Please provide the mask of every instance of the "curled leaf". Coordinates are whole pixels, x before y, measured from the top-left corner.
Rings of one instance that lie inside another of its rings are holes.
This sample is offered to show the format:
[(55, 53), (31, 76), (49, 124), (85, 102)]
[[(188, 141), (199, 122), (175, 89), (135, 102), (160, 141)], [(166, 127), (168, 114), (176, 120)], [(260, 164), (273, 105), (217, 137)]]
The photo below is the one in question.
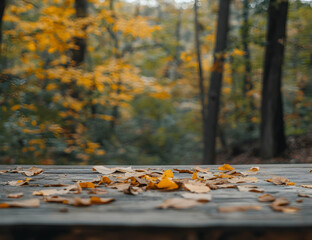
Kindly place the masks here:
[(235, 169), (235, 168), (232, 167), (228, 164), (224, 164), (223, 166), (219, 167), (218, 166), (218, 170), (223, 171), (231, 171)]
[(271, 202), (275, 200), (275, 197), (270, 194), (264, 194), (258, 197), (258, 201), (263, 202)]
[(39, 174), (43, 172), (43, 170), (39, 168), (33, 167), (30, 168), (26, 170), (20, 171), (18, 172), (21, 173), (27, 176), (34, 176)]

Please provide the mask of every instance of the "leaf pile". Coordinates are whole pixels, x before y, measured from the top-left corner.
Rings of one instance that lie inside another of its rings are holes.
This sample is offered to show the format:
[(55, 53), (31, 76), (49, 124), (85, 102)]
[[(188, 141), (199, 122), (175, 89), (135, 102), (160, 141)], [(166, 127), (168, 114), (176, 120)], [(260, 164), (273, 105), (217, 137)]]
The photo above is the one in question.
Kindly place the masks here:
[[(256, 176), (261, 169), (258, 167), (251, 167), (247, 172), (240, 172), (228, 164), (218, 167), (219, 172), (213, 172), (208, 168), (203, 168), (198, 166), (192, 169), (170, 169), (164, 170), (148, 168), (137, 169), (120, 167), (109, 168), (104, 166), (93, 166), (92, 171), (101, 175), (89, 181), (78, 181), (74, 184), (70, 185), (58, 183), (47, 184), (43, 185), (44, 189), (31, 192), (33, 196), (39, 196), (44, 203), (57, 203), (79, 207), (83, 207), (100, 204), (108, 204), (114, 202), (115, 198), (110, 197), (104, 198), (94, 195), (104, 195), (108, 193), (107, 189), (114, 189), (124, 194), (135, 196), (147, 191), (152, 191), (171, 192), (175, 191), (180, 192), (179, 197), (169, 198), (156, 207), (163, 209), (171, 208), (176, 209), (184, 209), (204, 205), (212, 200), (212, 191), (229, 188), (236, 189), (244, 194), (244, 192), (259, 193), (264, 193), (258, 196), (258, 201), (263, 204), (270, 203), (270, 207), (275, 211), (286, 213), (293, 213), (299, 210), (297, 207), (289, 206), (289, 201), (285, 198), (276, 198), (254, 184), (259, 181)], [(17, 201), (8, 201), (0, 204), (0, 208), (17, 207), (37, 207), (41, 204), (39, 198)], [(218, 211), (222, 213), (227, 213), (241, 211), (260, 210), (262, 206), (258, 205), (240, 205), (238, 206), (218, 206)], [(26, 170), (19, 168), (7, 171), (2, 171), (2, 174), (11, 173), (20, 173), (27, 176), (33, 176), (43, 173), (42, 169), (32, 167)], [(265, 181), (278, 185), (294, 186), (295, 184), (285, 177), (279, 176), (275, 176)], [(34, 181), (34, 179), (26, 178), (24, 180), (8, 181), (7, 184), (13, 187), (28, 185), (30, 181)], [(9, 198), (19, 198), (23, 197), (23, 193), (13, 193), (6, 196)], [(308, 194), (300, 193), (298, 197), (311, 197)], [(82, 197), (76, 196), (83, 193), (90, 195), (87, 197)], [(301, 185), (301, 187), (308, 188), (312, 188), (312, 185)], [(175, 171), (181, 174), (177, 177), (173, 176)], [(184, 178), (179, 177), (183, 174)], [(77, 195), (72, 197), (73, 194)]]

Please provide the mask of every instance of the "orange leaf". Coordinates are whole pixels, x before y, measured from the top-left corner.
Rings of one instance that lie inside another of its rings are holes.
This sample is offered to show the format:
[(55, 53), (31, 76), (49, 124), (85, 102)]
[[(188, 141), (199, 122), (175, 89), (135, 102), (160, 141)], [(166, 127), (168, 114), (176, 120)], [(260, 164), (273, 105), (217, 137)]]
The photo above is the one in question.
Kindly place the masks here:
[(218, 170), (225, 171), (231, 171), (235, 169), (235, 168), (232, 167), (228, 164), (224, 164), (223, 166), (219, 167), (218, 166)]
[(93, 183), (89, 182), (80, 182), (79, 185), (81, 188), (95, 188), (95, 185)]
[(173, 172), (171, 172), (173, 171), (169, 169), (165, 171), (162, 176), (162, 179), (167, 178), (173, 178), (174, 176)]
[(194, 180), (198, 178), (197, 174), (197, 170), (193, 173), (192, 178)]
[(179, 187), (175, 182), (169, 179), (165, 178), (163, 179), (157, 184), (157, 188), (162, 189), (171, 190), (178, 189)]

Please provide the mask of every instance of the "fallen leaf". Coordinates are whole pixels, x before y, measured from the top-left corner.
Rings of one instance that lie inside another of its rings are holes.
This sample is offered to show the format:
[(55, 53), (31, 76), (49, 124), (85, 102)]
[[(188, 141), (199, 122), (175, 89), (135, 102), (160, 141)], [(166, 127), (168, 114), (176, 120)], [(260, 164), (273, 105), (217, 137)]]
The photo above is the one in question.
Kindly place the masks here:
[(66, 190), (49, 189), (48, 189), (44, 190), (34, 191), (32, 194), (32, 195), (37, 196), (45, 196), (56, 195), (60, 195), (68, 193), (68, 191)]
[(235, 177), (228, 180), (231, 183), (254, 183), (258, 182), (258, 178), (254, 177)]
[(300, 185), (305, 188), (309, 188), (312, 189), (312, 185)]
[(44, 187), (61, 187), (68, 186), (70, 185), (66, 184), (57, 183), (55, 184), (44, 184)]
[(247, 171), (252, 172), (258, 172), (260, 168), (258, 167), (252, 167)]
[(138, 195), (139, 192), (142, 192), (142, 189), (137, 187), (130, 186), (126, 189), (122, 191), (126, 194), (133, 195)]
[(234, 184), (220, 184), (222, 185), (217, 185), (217, 189), (234, 188), (235, 188), (238, 186)]
[(196, 193), (206, 193), (210, 191), (211, 189), (207, 186), (203, 184), (199, 185), (200, 184), (196, 184), (186, 183), (183, 185), (185, 189), (191, 192)]
[(224, 164), (223, 166), (219, 167), (218, 166), (218, 170), (225, 171), (231, 171), (235, 169), (235, 168), (232, 167), (228, 164)]
[(208, 173), (210, 169), (211, 168), (202, 168), (198, 166), (197, 165), (194, 169), (198, 171), (199, 172), (204, 173)]
[(29, 180), (27, 179), (23, 180), (21, 180), (11, 181), (7, 182), (8, 185), (13, 186), (20, 186), (27, 185), (29, 182)]
[(63, 197), (59, 196), (47, 196), (49, 197), (45, 197), (42, 199), (46, 202), (60, 203), (64, 203), (64, 204), (68, 203), (68, 198)]
[(170, 190), (174, 190), (179, 188), (179, 185), (177, 184), (173, 181), (167, 178), (162, 179), (157, 185), (156, 184), (157, 188), (161, 189)]
[(263, 202), (271, 202), (275, 200), (275, 197), (270, 194), (264, 194), (258, 197), (258, 201)]
[(197, 172), (198, 171), (195, 171), (192, 176), (192, 178), (193, 180), (198, 179)]
[(250, 205), (252, 206), (246, 205), (248, 206), (230, 206), (222, 207), (218, 207), (218, 211), (222, 213), (228, 213), (245, 211), (252, 210), (257, 210), (257, 211), (261, 209), (261, 207), (256, 205)]
[(0, 170), (0, 174), (3, 174), (9, 172), (6, 170)]
[(30, 168), (26, 170), (20, 171), (18, 172), (21, 173), (27, 176), (34, 176), (39, 174), (43, 172), (43, 170), (39, 168), (33, 167)]
[(112, 168), (108, 168), (104, 166), (93, 166), (93, 171), (96, 171), (102, 174), (106, 175), (111, 174), (116, 172), (120, 172), (125, 173), (131, 171), (133, 171), (131, 167), (126, 168), (118, 167)]
[(91, 204), (107, 204), (112, 202), (116, 200), (113, 198), (102, 198), (94, 196), (93, 196), (89, 198), (91, 199), (90, 200)]
[(302, 193), (298, 193), (298, 197), (312, 198), (312, 193), (311, 195), (309, 194)]
[(268, 179), (265, 180), (265, 181), (274, 183), (276, 185), (287, 185), (287, 184), (289, 181), (290, 180), (286, 178), (281, 176), (275, 176), (275, 177)]
[(296, 202), (301, 203), (304, 201), (301, 199), (297, 199)]
[(234, 177), (228, 174), (223, 173), (219, 173), (217, 176), (216, 174), (217, 178), (230, 178), (228, 179), (234, 178)]
[(205, 203), (206, 202), (212, 201), (211, 200), (211, 194), (205, 194), (189, 193), (182, 193), (181, 195), (183, 198), (196, 200), (196, 201)]
[(179, 172), (180, 173), (186, 173), (193, 174), (193, 171), (186, 169), (174, 169), (174, 170)]
[(90, 199), (81, 198), (79, 197), (75, 197), (75, 198), (70, 200), (69, 202), (68, 200), (68, 204), (78, 207), (83, 206), (90, 206), (91, 204), (91, 203)]
[(171, 198), (164, 201), (160, 206), (159, 204), (158, 208), (166, 209), (168, 208), (181, 209), (185, 209), (190, 208), (204, 204), (198, 201), (193, 199), (175, 198)]
[(10, 195), (9, 193), (7, 197), (10, 198), (20, 198), (25, 194), (21, 193), (11, 193)]
[(294, 213), (300, 210), (298, 209), (300, 208), (289, 206), (287, 205), (289, 205), (289, 201), (285, 198), (278, 198), (271, 204), (271, 208), (275, 211), (286, 213)]
[(243, 185), (241, 186), (237, 186), (238, 190), (244, 192), (250, 192), (263, 193), (264, 191), (264, 189), (259, 189), (257, 186), (253, 185)]
[(99, 188), (92, 188), (94, 189), (89, 189), (91, 190), (87, 193), (89, 194), (93, 194), (102, 195), (107, 193), (107, 191)]
[(173, 172), (171, 172), (173, 171), (169, 169), (165, 171), (162, 176), (162, 179), (167, 178), (173, 178), (174, 176)]
[(32, 208), (39, 207), (40, 203), (39, 199), (27, 199), (29, 200), (12, 201), (10, 202), (0, 203), (0, 208), (18, 207), (24, 208), (23, 207), (27, 208), (28, 207)]
[(312, 169), (308, 172), (312, 173)]
[(90, 182), (80, 182), (78, 183), (81, 188), (95, 188), (95, 187), (94, 183)]

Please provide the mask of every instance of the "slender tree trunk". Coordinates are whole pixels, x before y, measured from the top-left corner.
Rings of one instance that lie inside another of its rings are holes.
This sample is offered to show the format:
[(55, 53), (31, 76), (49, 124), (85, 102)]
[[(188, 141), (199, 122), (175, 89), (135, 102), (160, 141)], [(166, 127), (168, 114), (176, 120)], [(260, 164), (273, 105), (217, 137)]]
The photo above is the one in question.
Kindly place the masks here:
[[(197, 57), (198, 69), (199, 86), (200, 92), (199, 94), (200, 98), (201, 107), (202, 123), (203, 139), (204, 147), (205, 145), (206, 147), (208, 138), (207, 137), (207, 126), (206, 105), (205, 96), (204, 83), (204, 79), (202, 67), (201, 53), (200, 32), (198, 20), (198, 0), (195, 0), (194, 7), (194, 12), (195, 32), (195, 44)], [(203, 159), (205, 159), (208, 157), (204, 154), (207, 152), (203, 151)]]
[(215, 164), (215, 156), (216, 140), (218, 121), (219, 108), (221, 89), (222, 85), (223, 67), (225, 59), (225, 52), (227, 45), (227, 38), (229, 26), (229, 20), (230, 0), (219, 0), (219, 9), (217, 31), (216, 44), (214, 54), (214, 62), (211, 75), (210, 81), (210, 85), (208, 95), (207, 118), (207, 137), (207, 141), (204, 147), (204, 156), (208, 156), (204, 160), (205, 164)]
[[(114, 53), (117, 64), (119, 64), (121, 59), (120, 49), (119, 44), (119, 40), (117, 34), (110, 29), (111, 30), (109, 30), (113, 39), (114, 47)], [(115, 131), (115, 127), (117, 124), (119, 117), (119, 106), (117, 105), (113, 107), (112, 113), (112, 117), (114, 118), (111, 122), (111, 131), (113, 132)], [(117, 85), (117, 90), (116, 92), (118, 96), (121, 92), (121, 89), (122, 81), (120, 77), (120, 71), (119, 73)], [(110, 0), (110, 10), (112, 11), (114, 20), (116, 18), (115, 13), (114, 4), (114, 0)]]
[(245, 53), (244, 57), (245, 63), (244, 80), (243, 89), (243, 93), (245, 97), (246, 93), (252, 89), (251, 74), (251, 62), (250, 58), (249, 41), (249, 32), (250, 28), (249, 21), (249, 0), (243, 0), (243, 22), (241, 32), (243, 47), (243, 49)]
[(1, 0), (0, 3), (0, 57), (2, 54), (2, 21), (4, 14), (4, 12), (6, 4), (6, 0)]
[[(77, 49), (73, 49), (72, 53), (72, 57), (73, 65), (74, 66), (76, 67), (81, 65), (84, 61), (85, 60), (86, 44), (86, 38), (83, 38), (75, 37), (74, 41), (76, 46), (77, 46)], [(75, 0), (75, 6), (76, 14), (76, 18), (83, 18), (87, 17), (87, 0)]]
[(271, 158), (281, 153), (286, 147), (286, 142), (284, 132), (283, 107), (281, 88), (282, 69), (284, 54), (284, 48), (286, 40), (286, 29), (288, 6), (288, 1), (270, 0), (268, 12), (267, 44), (264, 62), (264, 67), (261, 112), (261, 137), (260, 141), (261, 145), (260, 151), (262, 158)]

